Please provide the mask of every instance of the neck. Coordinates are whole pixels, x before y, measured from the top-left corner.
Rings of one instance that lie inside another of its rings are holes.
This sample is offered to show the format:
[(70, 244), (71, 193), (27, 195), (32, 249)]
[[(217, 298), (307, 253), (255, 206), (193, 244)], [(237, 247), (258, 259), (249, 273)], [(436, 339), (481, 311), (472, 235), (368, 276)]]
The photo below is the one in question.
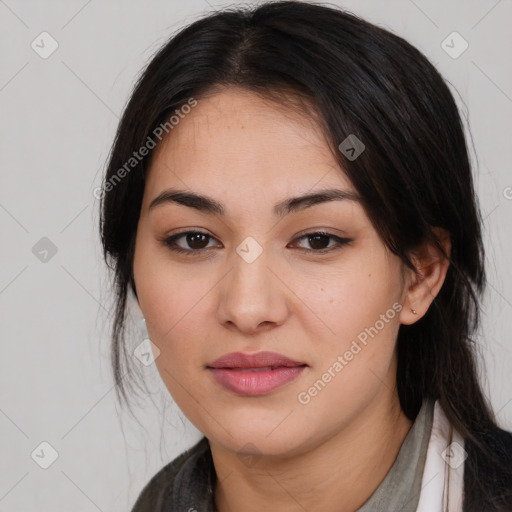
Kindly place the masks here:
[(218, 512), (277, 510), (284, 512), (320, 511), (325, 512), (354, 512), (367, 500), (383, 480), (393, 464), (404, 440), (412, 425), (401, 409), (396, 391), (390, 393), (387, 387), (383, 386), (384, 390), (355, 418), (340, 431), (319, 443), (314, 448), (289, 458), (262, 456), (254, 467), (250, 468), (241, 463), (236, 454), (225, 450), (214, 442), (210, 442), (217, 478), (215, 489), (215, 500)]

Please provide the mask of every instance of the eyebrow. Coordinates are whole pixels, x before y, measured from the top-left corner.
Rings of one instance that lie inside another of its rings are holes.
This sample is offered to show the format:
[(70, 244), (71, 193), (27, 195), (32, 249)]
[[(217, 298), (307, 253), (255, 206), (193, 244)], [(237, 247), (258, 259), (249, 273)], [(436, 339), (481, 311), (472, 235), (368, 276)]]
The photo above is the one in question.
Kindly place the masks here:
[[(152, 200), (149, 206), (149, 211), (158, 206), (171, 203), (193, 208), (201, 212), (222, 216), (226, 216), (226, 209), (224, 205), (211, 197), (177, 189), (166, 189)], [(339, 200), (346, 200), (360, 203), (361, 199), (358, 195), (352, 192), (338, 189), (325, 189), (308, 194), (287, 199), (276, 204), (273, 209), (274, 216), (279, 217), (295, 212), (300, 211), (315, 205), (331, 201)]]

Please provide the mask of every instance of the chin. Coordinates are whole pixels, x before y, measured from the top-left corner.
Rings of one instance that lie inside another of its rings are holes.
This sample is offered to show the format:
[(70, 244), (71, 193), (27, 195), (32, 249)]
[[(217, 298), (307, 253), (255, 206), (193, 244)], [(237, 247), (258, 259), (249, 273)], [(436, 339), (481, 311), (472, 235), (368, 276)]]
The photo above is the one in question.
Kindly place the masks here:
[(296, 455), (308, 441), (307, 432), (296, 432), (292, 431), (288, 428), (282, 428), (283, 425), (276, 427), (282, 419), (281, 418), (271, 424), (266, 422), (255, 422), (249, 427), (247, 423), (243, 422), (232, 422), (227, 432), (220, 427), (215, 429), (215, 432), (205, 434), (212, 443), (220, 445), (224, 449), (242, 456), (246, 455), (274, 457), (282, 457)]

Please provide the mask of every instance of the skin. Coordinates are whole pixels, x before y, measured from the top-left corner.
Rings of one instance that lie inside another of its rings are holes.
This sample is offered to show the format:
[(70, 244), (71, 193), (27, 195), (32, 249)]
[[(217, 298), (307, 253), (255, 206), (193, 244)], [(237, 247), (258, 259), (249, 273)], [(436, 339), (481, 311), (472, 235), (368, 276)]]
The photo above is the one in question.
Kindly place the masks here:
[[(137, 234), (133, 269), (138, 296), (150, 338), (161, 351), (155, 362), (164, 383), (183, 413), (210, 441), (217, 477), (215, 499), (219, 512), (272, 510), (291, 511), (353, 512), (366, 501), (388, 473), (412, 424), (401, 410), (396, 387), (396, 339), (400, 324), (411, 324), (423, 316), (442, 286), (449, 263), (431, 246), (422, 246), (411, 256), (421, 271), (418, 277), (385, 247), (358, 201), (328, 201), (278, 219), (272, 215), (272, 206), (282, 200), (328, 187), (355, 192), (312, 120), (278, 106), (248, 91), (231, 87), (199, 100), (197, 106), (181, 120), (154, 153), (146, 183)], [(251, 352), (274, 351), (309, 365), (299, 377), (267, 395), (254, 397), (239, 396), (218, 385), (206, 366), (225, 353), (236, 351)], [(308, 390), (349, 347), (358, 334), (376, 323), (396, 302), (403, 307), (308, 404), (299, 403), (298, 394)], [(226, 205), (227, 216), (206, 213), (168, 202), (149, 210), (149, 203), (164, 190), (173, 187), (207, 195)], [(186, 230), (206, 232), (210, 237), (194, 243), (183, 237), (176, 243), (183, 249), (204, 251), (190, 256), (175, 253), (160, 240)], [(353, 241), (323, 255), (317, 249), (336, 246), (335, 240), (327, 238), (316, 247), (301, 235), (322, 230)], [(250, 264), (235, 251), (248, 235), (256, 239), (264, 252)], [(445, 248), (449, 253), (449, 241), (444, 237)], [(252, 464), (244, 456), (255, 455)]]

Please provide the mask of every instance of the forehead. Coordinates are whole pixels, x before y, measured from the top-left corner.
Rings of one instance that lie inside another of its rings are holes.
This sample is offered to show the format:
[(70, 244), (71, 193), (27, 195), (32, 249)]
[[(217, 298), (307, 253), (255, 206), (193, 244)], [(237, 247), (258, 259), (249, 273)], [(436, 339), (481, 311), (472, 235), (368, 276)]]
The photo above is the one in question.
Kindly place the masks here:
[(237, 194), (275, 190), (277, 195), (310, 190), (317, 184), (323, 187), (336, 186), (353, 191), (350, 183), (330, 150), (320, 126), (305, 112), (300, 112), (284, 104), (278, 104), (253, 93), (237, 88), (231, 88), (197, 100), (197, 105), (181, 118), (156, 149), (146, 181), (146, 192), (153, 196), (167, 186), (178, 186), (202, 191), (233, 192)]

